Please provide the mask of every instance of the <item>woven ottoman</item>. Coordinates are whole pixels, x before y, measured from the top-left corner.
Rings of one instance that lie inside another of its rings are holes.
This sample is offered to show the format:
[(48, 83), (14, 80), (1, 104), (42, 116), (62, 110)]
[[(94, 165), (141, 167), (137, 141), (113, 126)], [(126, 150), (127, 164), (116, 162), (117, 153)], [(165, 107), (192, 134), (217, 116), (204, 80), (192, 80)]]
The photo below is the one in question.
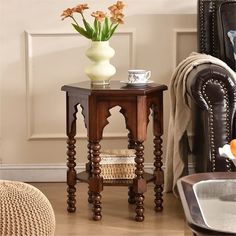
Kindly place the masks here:
[(39, 190), (31, 185), (25, 183), (13, 181), (0, 180), (0, 236), (50, 236), (54, 235), (55, 227), (55, 217), (54, 212), (50, 203), (44, 194)]

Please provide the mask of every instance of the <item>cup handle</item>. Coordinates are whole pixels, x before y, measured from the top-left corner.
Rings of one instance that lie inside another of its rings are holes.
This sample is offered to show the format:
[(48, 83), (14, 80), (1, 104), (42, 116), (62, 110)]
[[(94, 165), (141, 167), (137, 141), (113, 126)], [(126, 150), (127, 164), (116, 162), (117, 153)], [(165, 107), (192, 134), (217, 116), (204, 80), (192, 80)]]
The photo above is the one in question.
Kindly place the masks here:
[(148, 71), (147, 70), (146, 75), (147, 81), (151, 76), (151, 71)]

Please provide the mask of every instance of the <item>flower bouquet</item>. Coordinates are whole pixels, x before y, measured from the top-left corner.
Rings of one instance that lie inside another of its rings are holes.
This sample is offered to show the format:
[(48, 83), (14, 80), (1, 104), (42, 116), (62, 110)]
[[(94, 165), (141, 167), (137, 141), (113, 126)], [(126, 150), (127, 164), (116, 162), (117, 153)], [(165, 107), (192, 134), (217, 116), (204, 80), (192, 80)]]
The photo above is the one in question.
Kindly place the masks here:
[[(110, 15), (102, 11), (100, 11), (92, 12), (91, 16), (95, 18), (94, 19), (93, 25), (89, 24), (84, 15), (84, 11), (89, 8), (88, 4), (80, 4), (72, 8), (68, 8), (64, 10), (61, 16), (62, 16), (62, 20), (66, 19), (67, 18), (71, 18), (73, 22), (72, 25), (76, 31), (85, 37), (92, 40), (93, 41), (106, 41), (110, 39), (115, 31), (119, 24), (123, 24), (124, 22), (124, 16), (123, 11), (125, 4), (121, 1), (117, 1), (117, 3), (112, 5), (108, 8), (110, 12)], [(83, 23), (83, 27), (79, 25), (78, 21), (75, 19), (74, 14), (77, 13), (81, 15)]]
[[(123, 11), (125, 4), (121, 1), (117, 1), (116, 3), (108, 7), (110, 12), (109, 14), (102, 11), (98, 11), (92, 12), (91, 16), (95, 18), (92, 25), (86, 19), (84, 15), (85, 10), (89, 9), (88, 4), (80, 4), (72, 8), (68, 8), (62, 12), (62, 20), (69, 18), (72, 20), (72, 25), (75, 30), (81, 35), (91, 40), (91, 47), (87, 50), (86, 55), (92, 62), (85, 70), (85, 72), (90, 79), (93, 85), (106, 85), (110, 83), (110, 78), (117, 72), (114, 66), (110, 64), (110, 59), (114, 56), (115, 52), (113, 48), (111, 48), (109, 44), (109, 40), (112, 36), (119, 25), (124, 23), (124, 16)], [(80, 25), (74, 15), (75, 13), (80, 14), (82, 21)]]

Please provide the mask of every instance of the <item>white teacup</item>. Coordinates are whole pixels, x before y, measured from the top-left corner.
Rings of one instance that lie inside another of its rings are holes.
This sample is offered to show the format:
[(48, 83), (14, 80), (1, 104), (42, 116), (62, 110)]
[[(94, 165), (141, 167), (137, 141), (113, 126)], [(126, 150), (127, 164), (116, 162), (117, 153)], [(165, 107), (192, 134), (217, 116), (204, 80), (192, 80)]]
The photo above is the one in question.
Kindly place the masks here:
[(143, 70), (139, 69), (135, 69), (133, 70), (128, 70), (128, 83), (147, 83), (149, 79), (151, 76), (151, 71)]

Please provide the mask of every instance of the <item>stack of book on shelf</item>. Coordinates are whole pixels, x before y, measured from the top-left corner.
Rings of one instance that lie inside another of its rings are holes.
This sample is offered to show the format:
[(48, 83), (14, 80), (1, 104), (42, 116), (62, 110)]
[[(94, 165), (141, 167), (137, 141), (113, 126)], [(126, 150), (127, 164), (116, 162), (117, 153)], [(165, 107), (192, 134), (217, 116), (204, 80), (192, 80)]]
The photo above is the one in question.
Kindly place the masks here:
[(135, 150), (131, 149), (123, 149), (119, 150), (106, 150), (102, 151), (100, 155), (101, 159), (100, 163), (101, 165), (101, 173), (100, 175), (105, 179), (133, 179), (135, 176)]

